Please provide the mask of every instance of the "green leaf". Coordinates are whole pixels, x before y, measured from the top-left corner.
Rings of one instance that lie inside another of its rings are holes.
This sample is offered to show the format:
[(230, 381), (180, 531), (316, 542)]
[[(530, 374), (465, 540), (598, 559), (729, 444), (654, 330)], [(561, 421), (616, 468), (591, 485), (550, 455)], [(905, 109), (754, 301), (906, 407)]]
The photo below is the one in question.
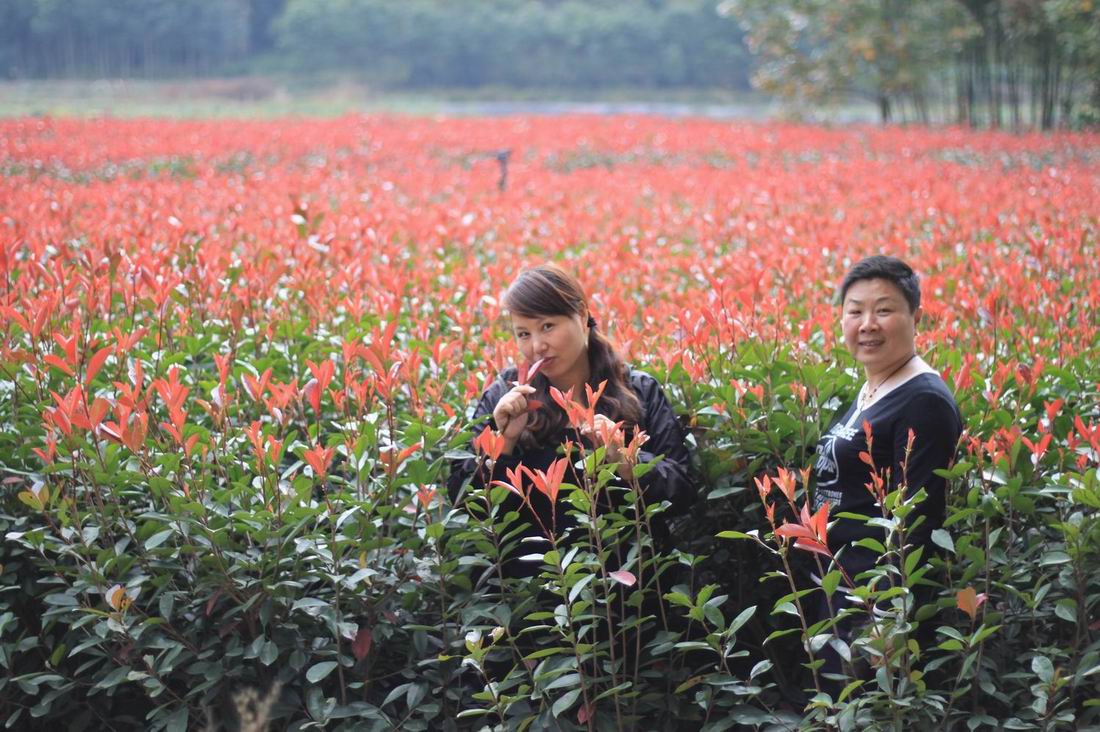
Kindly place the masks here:
[(1043, 683), (1050, 683), (1054, 676), (1054, 669), (1053, 664), (1049, 658), (1037, 655), (1032, 660), (1031, 669)]
[(1068, 563), (1072, 561), (1070, 555), (1062, 551), (1051, 551), (1044, 554), (1039, 562), (1040, 566), (1048, 566), (1064, 564)]
[(147, 551), (151, 551), (166, 541), (176, 530), (169, 528), (155, 534), (145, 541), (144, 547)]
[(186, 732), (187, 728), (189, 710), (186, 704), (182, 704), (168, 719), (166, 729), (167, 732)]
[(842, 573), (838, 570), (832, 570), (822, 579), (822, 588), (827, 595), (833, 595), (836, 591), (842, 578)]
[(730, 623), (727, 629), (729, 633), (735, 633), (750, 619), (758, 607), (754, 605), (747, 608), (737, 615)]
[(97, 688), (108, 689), (121, 683), (125, 680), (132, 668), (128, 665), (116, 669), (110, 673), (96, 684), (93, 688)]
[(306, 673), (306, 677), (309, 682), (315, 684), (319, 682), (329, 675), (337, 666), (337, 662), (331, 661), (320, 662), (312, 666)]
[(798, 617), (798, 611), (796, 606), (791, 602), (782, 602), (773, 609), (772, 613), (773, 615), (783, 613)]
[(1077, 602), (1072, 598), (1063, 598), (1056, 603), (1055, 610), (1055, 615), (1060, 618), (1068, 622), (1073, 623), (1077, 623)]
[(266, 666), (270, 666), (278, 658), (279, 652), (278, 646), (273, 641), (267, 640), (264, 643), (259, 656), (261, 662)]
[(667, 601), (675, 605), (687, 607), (693, 607), (693, 602), (686, 594), (676, 592), (665, 593), (664, 597)]
[(577, 582), (574, 585), (569, 591), (568, 600), (571, 605), (574, 602), (576, 598), (583, 590), (587, 584), (588, 584), (596, 577), (593, 573), (585, 576)]
[(546, 648), (534, 652), (526, 656), (525, 655), (525, 660), (535, 660), (558, 654), (565, 653), (569, 650), (565, 648)]
[(955, 553), (955, 548), (953, 540), (950, 534), (945, 529), (934, 529), (931, 535), (932, 542), (938, 546), (948, 551), (953, 554)]
[(884, 554), (886, 550), (883, 544), (879, 541), (870, 537), (869, 537), (858, 540), (854, 545), (868, 549), (879, 555)]
[(554, 717), (559, 717), (571, 708), (581, 694), (581, 689), (577, 688), (569, 691), (553, 702), (551, 711)]
[(773, 666), (772, 661), (766, 659), (756, 663), (750, 672), (749, 679), (754, 679), (770, 670)]
[(975, 633), (971, 643), (973, 645), (983, 641), (997, 631), (1002, 626), (998, 625), (992, 626), (983, 626)]
[(330, 606), (330, 603), (316, 598), (306, 597), (298, 600), (293, 604), (291, 610), (295, 610), (318, 607), (322, 608)]
[(726, 530), (728, 531), (722, 531), (717, 534), (717, 538), (734, 539), (741, 539), (754, 540), (757, 538), (741, 531)]
[(707, 495), (707, 500), (717, 500), (732, 495), (736, 495), (747, 490), (747, 486), (737, 485), (732, 485), (714, 490)]
[(681, 694), (697, 685), (706, 677), (702, 675), (697, 675), (688, 678), (678, 686), (676, 688), (674, 692), (677, 695)]
[[(709, 603), (703, 607), (703, 613), (707, 620), (719, 629), (723, 628), (725, 621), (724, 615), (721, 612), (720, 608), (715, 604), (709, 604)], [(755, 605), (751, 610), (755, 611)]]

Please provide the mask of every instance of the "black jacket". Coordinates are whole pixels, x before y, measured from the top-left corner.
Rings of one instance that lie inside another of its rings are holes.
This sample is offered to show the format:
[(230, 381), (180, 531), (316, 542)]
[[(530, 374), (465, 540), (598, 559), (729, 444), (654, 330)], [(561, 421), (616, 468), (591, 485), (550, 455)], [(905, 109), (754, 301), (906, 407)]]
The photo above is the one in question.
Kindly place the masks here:
[[(648, 435), (648, 440), (639, 452), (638, 464), (651, 462), (661, 454), (664, 458), (638, 480), (647, 504), (668, 500), (671, 504), (671, 514), (686, 511), (695, 498), (695, 486), (691, 471), (690, 458), (683, 431), (672, 408), (656, 380), (643, 372), (631, 370), (629, 375), (630, 385), (641, 401), (643, 413), (639, 428)], [(518, 445), (511, 455), (502, 455), (493, 468), (490, 481), (507, 480), (506, 472), (508, 468), (515, 470), (520, 463), (532, 470), (545, 470), (562, 455), (560, 448), (568, 438), (580, 443), (579, 435), (571, 428), (567, 428), (556, 438), (534, 447), (523, 448)], [(497, 429), (491, 415), (497, 403), (510, 389), (517, 376), (516, 368), (508, 368), (488, 388), (477, 403), (471, 416), (472, 428), (478, 433), (486, 423)], [(484, 485), (485, 475), (475, 475), (478, 460), (471, 458), (452, 461), (447, 490), (452, 502), (457, 502), (463, 491), (480, 490)], [(566, 517), (560, 495), (553, 520), (549, 500), (533, 489), (531, 497), (532, 504), (548, 528), (554, 520), (559, 530), (571, 524)], [(518, 496), (509, 495), (504, 510), (520, 510), (521, 502)], [(539, 534), (538, 525), (528, 517), (532, 525), (525, 533), (532, 536)], [(566, 474), (565, 482), (576, 483), (571, 467)]]

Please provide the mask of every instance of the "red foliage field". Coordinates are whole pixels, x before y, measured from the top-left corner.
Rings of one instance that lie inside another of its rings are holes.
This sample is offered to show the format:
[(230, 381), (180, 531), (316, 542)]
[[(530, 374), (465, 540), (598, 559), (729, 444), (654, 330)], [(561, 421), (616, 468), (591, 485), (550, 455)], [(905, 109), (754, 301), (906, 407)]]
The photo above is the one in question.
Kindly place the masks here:
[[(1011, 339), (1015, 358), (1049, 363), (1092, 347), (1097, 337), (1094, 231), (1100, 204), (1100, 137), (1085, 135), (1028, 136), (950, 131), (803, 128), (653, 118), (420, 119), (348, 118), (333, 121), (195, 122), (24, 119), (0, 123), (0, 239), (7, 319), (50, 322), (63, 333), (107, 314), (112, 297), (122, 295), (131, 324), (177, 323), (161, 337), (181, 337), (198, 321), (247, 318), (272, 332), (283, 319), (303, 319), (316, 328), (341, 315), (409, 311), (411, 334), (441, 350), (471, 350), (487, 364), (500, 365), (512, 351), (481, 323), (497, 317), (496, 298), (519, 266), (563, 257), (593, 293), (598, 313), (637, 360), (683, 361), (694, 377), (703, 373), (696, 358), (701, 342), (820, 336), (827, 354), (834, 343), (831, 289), (847, 263), (870, 252), (891, 252), (911, 260), (925, 278), (930, 325), (921, 332), (922, 348), (950, 342), (968, 355), (969, 365), (993, 353), (992, 338)], [(497, 150), (511, 150), (506, 191), (499, 192)], [(28, 353), (28, 343), (8, 329), (7, 358)], [(1039, 322), (1060, 324), (1035, 342)], [(998, 360), (999, 367), (1015, 371), (1014, 360)], [(459, 404), (478, 388), (472, 381)]]
[[(164, 517), (204, 511), (219, 501), (281, 516), (318, 481), (343, 480), (361, 500), (380, 485), (378, 532), (400, 561), (405, 550), (392, 527), (440, 501), (444, 454), (461, 434), (466, 407), (516, 354), (501, 313), (500, 295), (521, 267), (552, 259), (577, 273), (589, 292), (595, 316), (633, 362), (657, 375), (699, 440), (709, 488), (742, 491), (762, 464), (805, 468), (806, 445), (858, 377), (839, 342), (834, 287), (850, 263), (870, 253), (890, 253), (908, 260), (922, 276), (925, 312), (917, 348), (955, 390), (967, 427), (964, 444), (973, 487), (999, 499), (997, 523), (1053, 529), (1046, 516), (1095, 515), (1072, 488), (1094, 481), (1100, 458), (1100, 245), (1100, 134), (1015, 135), (959, 130), (825, 128), (697, 120), (575, 116), (562, 118), (430, 119), (391, 117), (226, 122), (31, 118), (0, 120), (0, 416), (0, 469), (29, 514), (5, 518), (30, 552), (29, 525), (65, 539), (66, 507), (105, 512), (99, 485), (150, 492), (149, 512), (129, 538), (152, 558), (190, 534)], [(172, 615), (145, 573), (109, 564), (55, 609), (90, 608)], [(311, 684), (382, 655), (395, 610), (368, 599), (353, 658), (339, 653), (309, 668)], [(991, 536), (987, 512), (982, 562), (990, 608), (1026, 602), (987, 577), (1020, 569), (1011, 559), (1026, 537)], [(1100, 599), (1067, 575), (1055, 617), (1077, 620), (1073, 649), (1085, 648), (1097, 629), (1085, 621)], [(219, 603), (239, 603), (226, 622), (234, 629), (254, 606), (230, 589), (230, 572), (193, 598), (209, 617)], [(216, 488), (258, 486), (262, 498), (251, 507), (241, 493), (215, 498)], [(971, 572), (962, 578), (971, 630), (979, 612)], [(774, 418), (777, 411), (800, 415), (803, 426)], [(1070, 643), (1060, 629), (1049, 643)]]

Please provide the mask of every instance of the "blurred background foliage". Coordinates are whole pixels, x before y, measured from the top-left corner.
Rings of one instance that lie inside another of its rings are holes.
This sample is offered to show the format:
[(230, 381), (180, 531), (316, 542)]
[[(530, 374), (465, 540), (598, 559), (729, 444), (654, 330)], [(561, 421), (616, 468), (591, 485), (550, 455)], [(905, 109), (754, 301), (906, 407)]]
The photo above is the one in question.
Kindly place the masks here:
[[(635, 91), (714, 90), (747, 93), (752, 86), (788, 103), (796, 111), (846, 98), (872, 103), (882, 122), (952, 123), (1018, 129), (1092, 125), (1100, 118), (1100, 12), (1091, 0), (859, 0), (837, 4), (822, 0), (642, 0), (626, 3), (603, 0), (484, 0), (460, 2), (433, 0), (141, 0), (0, 0), (0, 80), (102, 79), (182, 79), (215, 77), (348, 78), (388, 91), (476, 89), (545, 90), (574, 95), (627, 88)], [(250, 83), (239, 93), (262, 96), (272, 91), (262, 83)]]

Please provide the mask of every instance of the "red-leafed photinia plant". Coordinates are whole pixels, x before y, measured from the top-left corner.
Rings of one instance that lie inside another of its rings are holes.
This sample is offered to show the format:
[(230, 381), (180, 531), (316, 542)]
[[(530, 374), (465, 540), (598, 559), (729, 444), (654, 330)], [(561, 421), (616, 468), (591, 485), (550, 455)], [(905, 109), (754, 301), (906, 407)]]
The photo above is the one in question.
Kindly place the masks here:
[[(0, 698), (0, 717), (10, 724), (187, 728), (224, 713), (239, 688), (266, 690), (277, 727), (404, 728), (704, 728), (732, 718), (746, 725), (947, 728), (963, 723), (1042, 728), (1097, 724), (1100, 509), (1100, 287), (1097, 280), (1100, 140), (1094, 133), (1015, 135), (954, 130), (840, 128), (652, 117), (346, 118), (221, 121), (25, 118), (0, 120), (0, 536), (0, 642), (9, 679)], [(878, 468), (871, 483), (889, 560), (865, 576), (845, 577), (830, 567), (829, 508), (812, 509), (812, 446), (858, 389), (858, 373), (837, 342), (836, 281), (857, 258), (879, 252), (901, 255), (920, 272), (924, 297), (916, 348), (954, 390), (967, 428), (949, 477), (948, 524), (932, 536), (937, 554), (907, 550), (905, 516), (920, 499), (919, 485), (899, 492)], [(579, 435), (547, 472), (525, 467), (468, 409), (503, 369), (519, 361), (500, 296), (522, 266), (552, 260), (578, 274), (605, 330), (631, 365), (655, 375), (691, 437), (700, 501), (686, 516), (668, 517), (646, 483), (645, 427), (595, 419), (602, 385), (529, 406), (562, 411)], [(848, 588), (857, 636), (846, 646), (836, 625), (805, 623), (804, 607), (823, 591)], [(505, 485), (463, 486), (456, 504), (442, 488), (453, 460), (474, 460), (480, 473), (509, 460)], [(819, 664), (830, 647), (844, 657), (850, 684), (833, 694)], [(514, 493), (556, 506), (547, 527), (508, 507)], [(523, 555), (536, 578), (511, 576), (508, 560)], [(713, 541), (722, 530), (757, 541)], [(497, 185), (507, 149), (507, 188)]]

